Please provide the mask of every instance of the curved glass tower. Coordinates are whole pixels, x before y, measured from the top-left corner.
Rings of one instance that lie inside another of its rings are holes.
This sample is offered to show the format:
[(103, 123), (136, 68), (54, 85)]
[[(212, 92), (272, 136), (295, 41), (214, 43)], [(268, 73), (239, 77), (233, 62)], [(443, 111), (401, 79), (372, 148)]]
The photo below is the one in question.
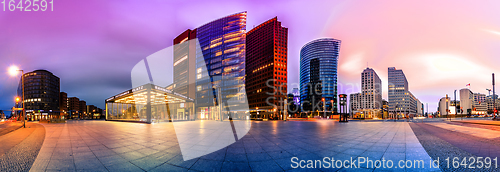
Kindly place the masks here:
[[(327, 112), (332, 111), (336, 114), (337, 110), (337, 68), (340, 45), (341, 41), (333, 38), (323, 38), (321, 39), (313, 40), (302, 47), (300, 54), (300, 98), (302, 105), (304, 111), (323, 111), (325, 107)], [(323, 106), (323, 101), (327, 105)]]

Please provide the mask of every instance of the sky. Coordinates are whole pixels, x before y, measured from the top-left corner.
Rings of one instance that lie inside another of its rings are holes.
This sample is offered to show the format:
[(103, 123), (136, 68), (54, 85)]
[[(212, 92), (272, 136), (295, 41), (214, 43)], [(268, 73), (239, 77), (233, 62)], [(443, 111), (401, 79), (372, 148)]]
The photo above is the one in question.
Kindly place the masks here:
[(288, 86), (289, 91), (298, 86), (299, 78), (300, 50), (303, 45), (315, 39), (329, 37), (342, 40), (338, 65), (339, 92), (348, 94), (360, 91), (361, 73), (365, 67), (373, 68), (381, 78), (383, 86), (383, 98), (387, 100), (387, 67), (394, 67), (403, 70), (408, 80), (410, 91), (424, 103), (428, 103), (429, 112), (435, 112), (439, 99), (447, 94), (452, 97), (454, 90), (465, 88), (466, 84), (470, 83), (472, 91), (487, 94), (486, 88), (491, 88), (491, 73), (500, 73), (497, 66), (500, 61), (500, 1), (458, 1), (444, 0), (440, 1), (422, 0), (409, 1), (391, 0), (336, 0), (314, 1), (283, 0), (269, 1), (260, 0), (248, 1), (220, 0), (211, 1), (117, 0), (74, 0), (70, 1), (54, 0), (54, 11), (35, 12), (17, 11), (0, 11), (0, 109), (10, 109), (13, 105), (19, 78), (8, 75), (7, 70), (9, 66), (16, 65), (26, 71), (44, 69), (52, 72), (61, 79), (61, 91), (67, 92), (69, 97), (77, 97), (103, 109), (105, 99), (131, 88), (130, 70), (141, 60), (157, 51), (172, 46), (172, 39), (187, 29), (192, 29), (219, 18), (247, 10), (247, 31), (263, 22), (276, 16), (283, 26), (288, 28)]

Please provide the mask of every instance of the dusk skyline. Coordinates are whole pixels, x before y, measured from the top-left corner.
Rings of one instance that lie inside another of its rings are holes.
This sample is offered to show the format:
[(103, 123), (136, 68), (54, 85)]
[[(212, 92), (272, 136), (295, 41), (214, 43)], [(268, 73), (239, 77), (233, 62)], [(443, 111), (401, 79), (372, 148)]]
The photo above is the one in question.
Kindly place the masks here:
[[(435, 112), (439, 99), (447, 94), (452, 98), (454, 90), (464, 88), (470, 83), (472, 91), (487, 94), (486, 88), (491, 88), (491, 73), (500, 73), (494, 66), (500, 62), (498, 44), (500, 40), (500, 18), (496, 17), (500, 12), (494, 8), (500, 2), (428, 1), (333, 1), (266, 1), (265, 5), (260, 5), (254, 1), (225, 1), (211, 2), (199, 1), (181, 2), (105, 1), (91, 0), (87, 1), (55, 1), (54, 12), (20, 12), (0, 11), (1, 28), (0, 37), (0, 70), (0, 109), (8, 111), (14, 104), (14, 100), (20, 76), (12, 77), (8, 75), (7, 68), (11, 65), (16, 65), (27, 72), (42, 69), (48, 70), (61, 79), (61, 91), (68, 93), (68, 97), (77, 97), (103, 109), (105, 99), (131, 87), (130, 72), (136, 63), (155, 52), (172, 45), (172, 40), (186, 29), (195, 28), (219, 18), (247, 10), (247, 32), (259, 24), (277, 15), (283, 26), (288, 28), (288, 93), (299, 86), (299, 57), (302, 46), (315, 39), (328, 37), (341, 40), (338, 74), (339, 93), (344, 94), (359, 92), (361, 81), (360, 75), (367, 66), (374, 69), (382, 80), (383, 98), (387, 100), (387, 67), (393, 67), (403, 70), (411, 86), (412, 93), (425, 104), (429, 103), (429, 112)], [(356, 87), (351, 90), (346, 88), (351, 84)]]

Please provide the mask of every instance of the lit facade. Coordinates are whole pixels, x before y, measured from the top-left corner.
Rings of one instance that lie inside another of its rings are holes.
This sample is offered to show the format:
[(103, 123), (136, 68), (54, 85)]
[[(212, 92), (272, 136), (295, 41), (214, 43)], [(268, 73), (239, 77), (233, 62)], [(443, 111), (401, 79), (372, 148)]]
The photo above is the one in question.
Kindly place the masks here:
[[(246, 20), (247, 12), (242, 12), (221, 18), (206, 24), (196, 29), (196, 38), (198, 38), (204, 60), (197, 58), (196, 65), (196, 107), (197, 118), (204, 119), (215, 119), (219, 117), (215, 112), (214, 102), (218, 100), (218, 89), (221, 90), (221, 98), (224, 103), (224, 109), (233, 109), (229, 106), (234, 106), (239, 104), (246, 103), (245, 82), (245, 52)], [(205, 73), (208, 73), (209, 77), (201, 75)], [(216, 94), (216, 100), (213, 99)]]
[(280, 118), (284, 111), (284, 100), (288, 98), (286, 96), (287, 88), (287, 37), (288, 29), (282, 26), (276, 17), (259, 25), (248, 32), (246, 38), (246, 61), (245, 65), (246, 81), (245, 86), (248, 98), (249, 107), (252, 111), (252, 116), (260, 118), (276, 117)]
[(106, 108), (106, 120), (115, 121), (125, 121), (134, 122), (153, 123), (179, 121), (195, 120), (193, 115), (189, 115), (194, 113), (194, 99), (193, 99), (181, 94), (165, 88), (151, 84), (147, 84), (123, 92), (105, 100)]
[[(50, 119), (54, 119), (59, 118), (60, 114), (59, 110), (60, 110), (59, 98), (60, 90), (60, 79), (56, 76), (50, 72), (45, 70), (37, 70), (30, 72), (26, 73), (21, 77), (24, 77), (24, 102), (26, 113), (26, 117), (30, 120)], [(22, 93), (23, 93), (21, 80), (18, 89), (18, 95), (21, 99), (23, 97)], [(22, 107), (22, 102), (19, 102), (15, 107)]]
[(173, 58), (174, 62), (174, 74), (173, 76), (174, 84), (167, 87), (167, 88), (191, 98), (195, 98), (196, 90), (196, 84), (195, 86), (196, 78), (196, 44), (198, 42), (192, 41), (187, 41), (196, 38), (196, 29), (192, 30), (188, 29), (173, 40), (174, 46), (174, 54)]
[[(312, 41), (303, 46), (300, 53), (300, 92), (302, 108), (306, 111), (323, 111), (323, 98), (325, 99), (324, 103), (326, 104), (326, 111), (331, 111), (337, 114), (337, 67), (340, 47), (341, 41), (333, 38), (325, 38)], [(321, 104), (318, 106), (314, 105)]]
[(409, 91), (409, 85), (407, 79), (405, 75), (401, 69), (397, 69), (394, 67), (388, 67), (388, 84), (389, 112), (392, 114), (400, 114), (404, 115), (408, 114), (415, 115), (421, 115), (422, 113), (421, 104), (419, 100)]

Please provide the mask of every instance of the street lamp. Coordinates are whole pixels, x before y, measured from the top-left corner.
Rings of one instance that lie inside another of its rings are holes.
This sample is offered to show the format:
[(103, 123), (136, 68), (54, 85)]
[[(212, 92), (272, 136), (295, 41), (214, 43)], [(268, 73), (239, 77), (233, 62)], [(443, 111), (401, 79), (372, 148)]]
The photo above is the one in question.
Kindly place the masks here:
[(325, 106), (326, 108), (325, 103), (325, 98), (322, 98), (323, 104), (323, 108), (324, 116), (322, 117), (326, 118), (326, 111)]
[[(448, 106), (448, 96), (446, 93), (446, 113), (447, 119), (449, 114), (448, 109), (449, 111)], [(451, 122), (451, 117), (450, 120)]]
[(333, 98), (331, 101), (331, 115), (334, 115), (333, 111), (334, 109)]
[[(22, 106), (23, 122), (23, 126), (25, 129), (25, 116), (26, 118), (25, 109), (24, 92), (24, 71), (19, 69), (17, 66), (12, 66), (10, 67), (9, 67), (8, 71), (11, 76), (16, 76), (20, 70), (21, 72), (21, 80), (22, 88)], [(19, 97), (18, 98), (17, 96), (16, 101), (18, 101)]]

